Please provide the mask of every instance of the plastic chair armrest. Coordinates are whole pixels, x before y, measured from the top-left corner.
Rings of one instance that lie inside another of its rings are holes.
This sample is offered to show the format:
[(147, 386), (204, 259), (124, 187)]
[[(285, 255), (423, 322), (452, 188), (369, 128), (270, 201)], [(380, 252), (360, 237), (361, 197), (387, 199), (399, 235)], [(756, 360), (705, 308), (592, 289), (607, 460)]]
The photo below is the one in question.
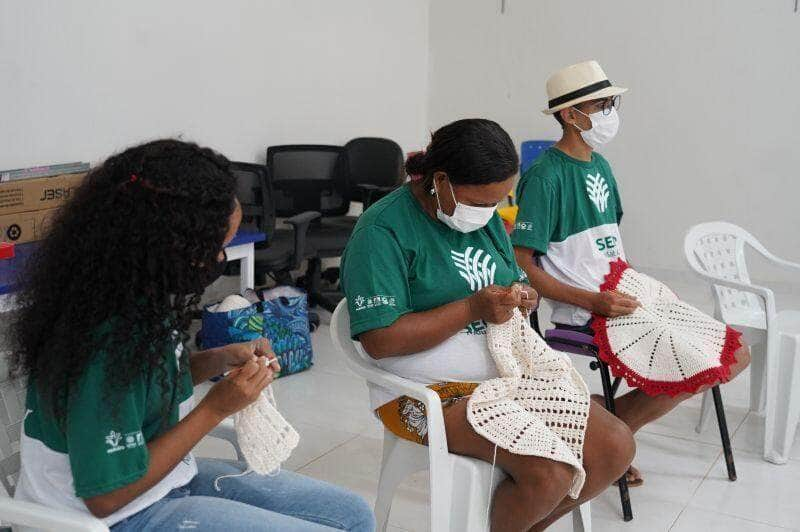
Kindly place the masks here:
[(284, 223), (292, 226), (294, 230), (294, 237), (293, 266), (293, 270), (298, 270), (305, 255), (306, 241), (308, 230), (311, 222), (322, 217), (321, 213), (316, 211), (306, 211), (284, 220)]
[(229, 424), (223, 422), (215, 427), (212, 431), (208, 433), (208, 436), (221, 439), (231, 444), (235, 450), (238, 461), (245, 461), (245, 457), (242, 453), (234, 427)]
[(4, 521), (17, 525), (52, 531), (67, 532), (109, 532), (108, 527), (100, 520), (88, 514), (72, 510), (51, 508), (41, 504), (4, 497), (0, 497), (0, 515)]
[(364, 378), (370, 383), (380, 386), (394, 393), (408, 396), (419, 401), (425, 405), (427, 415), (429, 448), (448, 453), (441, 401), (437, 393), (421, 384), (385, 371), (365, 362), (353, 360), (348, 358), (347, 363), (354, 372)]
[(718, 277), (704, 273), (700, 273), (701, 276), (715, 285), (723, 286), (745, 292), (749, 292), (760, 296), (764, 301), (765, 305), (766, 317), (768, 326), (770, 325), (776, 314), (775, 298), (772, 290), (766, 287)]
[(770, 253), (766, 257), (775, 263), (787, 269), (790, 269), (800, 271), (800, 264), (789, 261), (778, 257)]
[(294, 227), (298, 227), (302, 228), (307, 226), (313, 221), (322, 217), (321, 213), (317, 211), (306, 211), (299, 214), (293, 216), (284, 220), (284, 222)]

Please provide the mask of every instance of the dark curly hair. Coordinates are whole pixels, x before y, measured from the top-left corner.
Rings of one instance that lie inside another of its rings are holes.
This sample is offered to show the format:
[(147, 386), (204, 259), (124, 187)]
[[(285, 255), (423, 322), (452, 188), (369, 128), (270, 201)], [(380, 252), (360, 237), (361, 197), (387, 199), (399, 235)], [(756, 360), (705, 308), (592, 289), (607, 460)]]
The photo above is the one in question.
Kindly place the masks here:
[(168, 384), (165, 364), (176, 362), (163, 355), (173, 330), (185, 335), (207, 281), (218, 266), (218, 259), (235, 205), (235, 182), (226, 158), (210, 149), (168, 138), (126, 149), (91, 171), (54, 218), (50, 231), (28, 264), (18, 300), (21, 306), (12, 329), (11, 367), (14, 375), (26, 375), (58, 422), (64, 422), (69, 393), (99, 350), (105, 351), (107, 393), (123, 390), (138, 376), (156, 374), (165, 393), (175, 387)]

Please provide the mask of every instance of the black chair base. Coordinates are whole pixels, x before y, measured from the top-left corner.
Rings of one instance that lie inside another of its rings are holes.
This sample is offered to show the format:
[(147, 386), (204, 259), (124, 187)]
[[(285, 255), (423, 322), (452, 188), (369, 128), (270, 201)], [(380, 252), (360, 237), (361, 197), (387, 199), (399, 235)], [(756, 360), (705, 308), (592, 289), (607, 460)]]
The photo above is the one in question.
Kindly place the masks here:
[(308, 268), (306, 273), (302, 282), (308, 294), (310, 308), (311, 307), (319, 306), (332, 313), (344, 296), (341, 292), (335, 291), (327, 291), (322, 289), (322, 283), (323, 273), (321, 270), (321, 259), (317, 258), (308, 259)]

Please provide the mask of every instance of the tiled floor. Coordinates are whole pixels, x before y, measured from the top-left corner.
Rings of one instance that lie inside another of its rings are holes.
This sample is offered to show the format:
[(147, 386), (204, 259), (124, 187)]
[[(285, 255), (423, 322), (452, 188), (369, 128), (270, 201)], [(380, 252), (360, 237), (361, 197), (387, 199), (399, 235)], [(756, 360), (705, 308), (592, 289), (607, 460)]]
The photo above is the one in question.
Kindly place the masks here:
[[(645, 477), (645, 485), (630, 491), (635, 517), (629, 524), (622, 522), (617, 489), (609, 489), (592, 503), (594, 532), (626, 530), (653, 532), (775, 531), (800, 530), (800, 440), (796, 443), (791, 461), (783, 466), (770, 465), (760, 458), (761, 419), (747, 412), (749, 375), (745, 375), (723, 388), (729, 427), (733, 440), (738, 477), (736, 483), (727, 480), (716, 423), (712, 422), (703, 434), (695, 434), (694, 429), (699, 413), (699, 398), (692, 399), (638, 434), (636, 463)], [(367, 390), (364, 382), (347, 369), (333, 349), (326, 325), (314, 333), (315, 366), (307, 372), (282, 379), (274, 384), (279, 408), (301, 434), (300, 445), (286, 465), (290, 469), (347, 487), (374, 501), (380, 464), (382, 428), (368, 410)], [(427, 480), (424, 474), (417, 474), (406, 481), (398, 492), (390, 519), (390, 531), (428, 531)], [(711, 303), (701, 296), (693, 299), (687, 294), (708, 294), (707, 289), (675, 280), (672, 285), (680, 295), (707, 311)], [(229, 457), (233, 454), (225, 443), (206, 438), (197, 449), (201, 455)], [(589, 369), (586, 360), (576, 359), (575, 363), (594, 392), (599, 391), (599, 377)], [(571, 531), (571, 520), (567, 517), (556, 524), (551, 530)]]

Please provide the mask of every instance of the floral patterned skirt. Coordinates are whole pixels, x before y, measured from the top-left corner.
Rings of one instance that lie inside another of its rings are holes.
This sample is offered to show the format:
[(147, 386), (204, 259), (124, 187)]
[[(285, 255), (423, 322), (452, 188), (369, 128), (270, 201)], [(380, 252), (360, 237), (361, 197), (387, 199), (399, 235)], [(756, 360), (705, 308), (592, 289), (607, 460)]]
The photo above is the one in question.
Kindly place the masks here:
[[(425, 406), (420, 401), (406, 396), (402, 396), (379, 407), (375, 411), (385, 427), (398, 437), (421, 444), (425, 444), (428, 430)], [(442, 407), (446, 408), (461, 399), (470, 396), (480, 383), (450, 382), (442, 382), (427, 386), (439, 395), (442, 401)]]

